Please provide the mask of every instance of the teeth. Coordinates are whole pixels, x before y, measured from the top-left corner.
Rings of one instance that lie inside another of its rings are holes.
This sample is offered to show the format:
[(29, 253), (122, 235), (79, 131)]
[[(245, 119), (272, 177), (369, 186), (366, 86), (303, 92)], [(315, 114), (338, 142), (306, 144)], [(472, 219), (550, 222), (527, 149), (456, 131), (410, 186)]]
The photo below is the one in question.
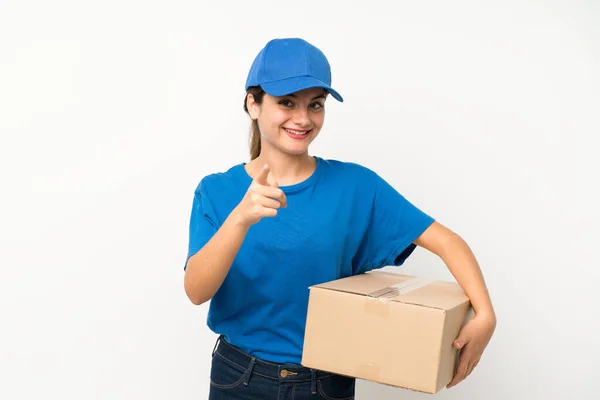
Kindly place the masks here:
[(286, 128), (283, 128), (287, 131), (293, 134), (299, 135), (303, 135), (307, 134), (307, 131), (297, 131)]

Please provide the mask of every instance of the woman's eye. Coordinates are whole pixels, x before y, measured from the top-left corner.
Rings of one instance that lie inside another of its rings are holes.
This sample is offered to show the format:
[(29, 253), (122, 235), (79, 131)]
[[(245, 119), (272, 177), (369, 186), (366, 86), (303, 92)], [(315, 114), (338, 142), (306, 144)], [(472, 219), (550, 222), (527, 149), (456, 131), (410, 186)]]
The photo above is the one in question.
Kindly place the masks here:
[(318, 103), (315, 103), (311, 104), (311, 108), (316, 109), (314, 110), (318, 110), (324, 107), (323, 106), (322, 104), (317, 102)]
[(286, 107), (290, 107), (294, 104), (291, 101), (287, 100), (282, 100), (278, 103)]

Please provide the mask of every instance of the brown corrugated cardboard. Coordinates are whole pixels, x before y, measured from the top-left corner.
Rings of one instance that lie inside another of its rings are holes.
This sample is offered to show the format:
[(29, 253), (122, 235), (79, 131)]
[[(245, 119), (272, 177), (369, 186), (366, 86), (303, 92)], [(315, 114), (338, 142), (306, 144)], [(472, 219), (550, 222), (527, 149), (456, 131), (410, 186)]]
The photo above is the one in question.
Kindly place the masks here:
[(310, 287), (310, 294), (302, 363), (305, 366), (389, 385), (427, 393), (436, 393), (452, 380), (457, 359), (457, 352), (452, 345), (466, 319), (470, 306), (469, 299), (457, 283), (425, 280), (411, 276), (378, 271), (341, 279)]

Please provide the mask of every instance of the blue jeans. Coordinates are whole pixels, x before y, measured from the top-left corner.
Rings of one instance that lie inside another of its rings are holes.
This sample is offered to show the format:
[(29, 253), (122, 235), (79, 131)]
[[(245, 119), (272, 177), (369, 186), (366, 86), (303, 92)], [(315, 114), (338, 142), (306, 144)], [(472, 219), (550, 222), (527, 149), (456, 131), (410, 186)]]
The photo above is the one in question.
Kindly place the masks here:
[(295, 365), (281, 365), (260, 360), (245, 353), (220, 337), (213, 353), (210, 380), (210, 389), (209, 400), (354, 400), (355, 378), (348, 377)]

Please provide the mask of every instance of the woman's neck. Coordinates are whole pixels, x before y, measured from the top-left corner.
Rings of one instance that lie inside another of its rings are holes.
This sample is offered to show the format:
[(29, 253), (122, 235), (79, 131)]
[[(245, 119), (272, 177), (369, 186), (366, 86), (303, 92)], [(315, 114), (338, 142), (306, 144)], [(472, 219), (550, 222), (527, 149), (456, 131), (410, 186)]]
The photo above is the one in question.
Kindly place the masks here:
[(301, 155), (277, 154), (270, 152), (261, 152), (260, 156), (246, 165), (247, 172), (253, 177), (258, 173), (263, 165), (269, 165), (272, 176), (276, 179), (280, 186), (290, 186), (302, 182), (310, 177), (316, 168), (316, 159), (307, 153)]

